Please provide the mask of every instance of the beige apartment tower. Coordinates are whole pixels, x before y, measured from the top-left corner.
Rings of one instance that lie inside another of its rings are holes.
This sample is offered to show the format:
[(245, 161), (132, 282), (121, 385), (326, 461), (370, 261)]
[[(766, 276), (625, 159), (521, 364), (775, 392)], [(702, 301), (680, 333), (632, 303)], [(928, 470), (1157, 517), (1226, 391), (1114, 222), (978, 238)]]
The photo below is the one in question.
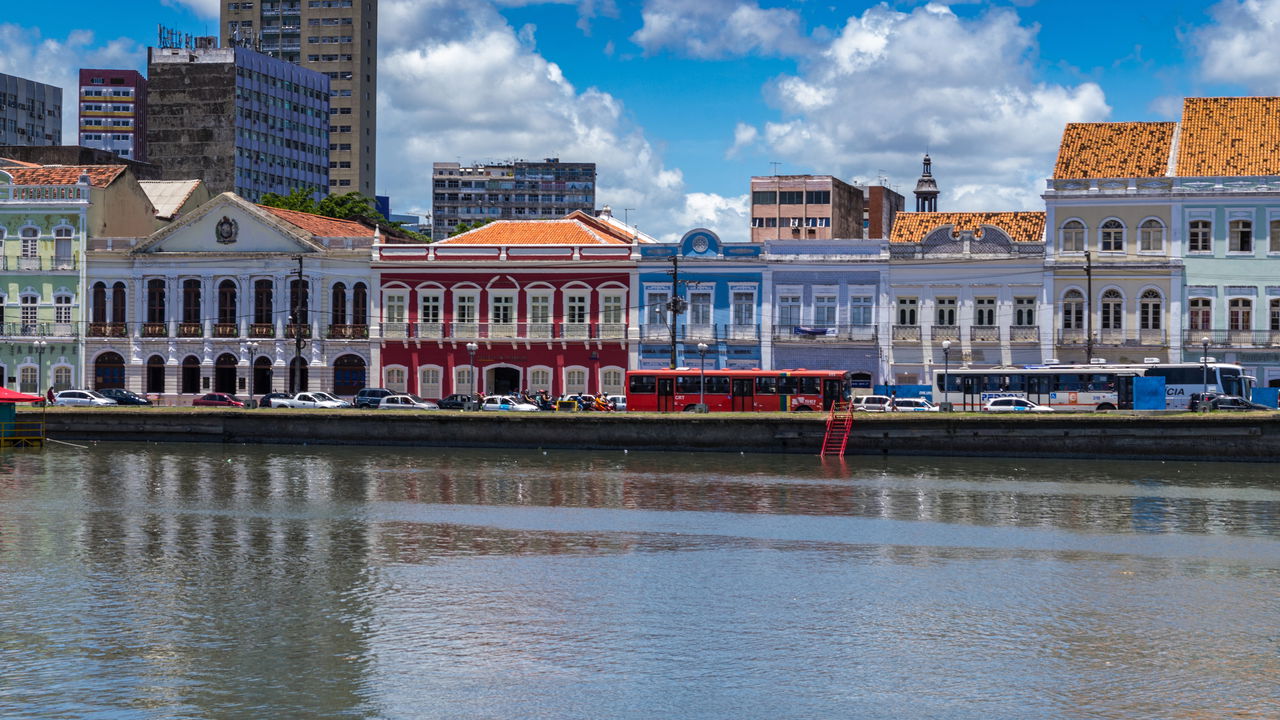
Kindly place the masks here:
[(377, 119), (377, 37), (378, 23), (377, 0), (280, 0), (229, 2), (222, 0), (220, 15), (221, 34), (226, 45), (246, 45), (262, 52), (325, 74), (330, 78), (329, 165), (329, 193), (336, 194), (357, 191), (372, 199), (375, 195)]

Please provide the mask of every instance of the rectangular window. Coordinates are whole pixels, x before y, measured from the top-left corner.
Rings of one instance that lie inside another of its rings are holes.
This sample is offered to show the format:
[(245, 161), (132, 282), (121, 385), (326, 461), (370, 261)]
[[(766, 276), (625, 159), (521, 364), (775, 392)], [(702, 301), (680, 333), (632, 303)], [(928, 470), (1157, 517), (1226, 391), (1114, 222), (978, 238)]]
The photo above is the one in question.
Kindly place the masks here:
[(565, 322), (571, 324), (584, 324), (588, 322), (588, 316), (589, 300), (586, 295), (576, 294), (566, 296), (566, 311)]
[(26, 258), (36, 258), (38, 255), (38, 238), (34, 237), (21, 237), (21, 257)]
[(1063, 329), (1084, 329), (1083, 312), (1083, 308), (1084, 304), (1083, 299), (1069, 299), (1064, 300), (1062, 313), (1063, 321)]
[(918, 323), (918, 317), (917, 313), (918, 305), (918, 300), (914, 297), (901, 297), (897, 299), (897, 324), (903, 326), (916, 326)]
[(936, 309), (936, 317), (935, 324), (941, 326), (956, 326), (956, 317), (957, 299), (953, 297), (940, 297), (935, 299)]
[(55, 323), (71, 323), (72, 312), (71, 299), (69, 296), (59, 296), (55, 298)]
[(1234, 298), (1229, 301), (1229, 330), (1248, 330), (1252, 328), (1251, 314), (1252, 304), (1250, 300), (1243, 298)]
[(1117, 299), (1109, 299), (1104, 297), (1101, 303), (1101, 329), (1108, 330), (1119, 330), (1123, 329), (1123, 304), (1121, 300)]
[(814, 299), (814, 315), (813, 324), (818, 327), (835, 327), (837, 324), (837, 295), (833, 294), (815, 294)]
[(758, 205), (770, 205), (777, 204), (777, 191), (752, 191), (752, 203)]
[(624, 315), (623, 310), (623, 297), (620, 295), (604, 295), (601, 300), (601, 322), (607, 324), (622, 324)]
[(755, 295), (751, 292), (734, 292), (732, 295), (732, 303), (733, 323), (738, 326), (753, 325), (755, 321), (754, 318), (754, 301)]
[(1037, 323), (1036, 299), (1033, 297), (1018, 297), (1014, 299), (1014, 326), (1025, 327), (1035, 326)]
[(996, 325), (996, 299), (991, 297), (975, 298), (975, 315), (974, 324), (978, 326), (992, 326)]
[[(1211, 301), (1207, 298), (1193, 298), (1189, 301), (1190, 315), (1189, 322), (1191, 330), (1207, 330), (1211, 329)], [(1274, 319), (1277, 306), (1273, 301), (1273, 317)]]
[(551, 322), (551, 297), (548, 295), (535, 295), (530, 297), (530, 312), (529, 323), (546, 324)]
[(804, 198), (804, 191), (781, 191), (778, 193), (779, 199), (779, 204), (784, 205), (792, 204), (793, 205), (798, 205), (803, 204)]
[(801, 325), (801, 295), (780, 295), (778, 301), (778, 325), (785, 327), (792, 327)]
[(646, 299), (646, 324), (651, 325), (664, 325), (667, 321), (667, 310), (666, 305), (668, 301), (668, 294), (665, 292), (648, 292)]
[(1270, 328), (1273, 332), (1280, 331), (1280, 299), (1272, 299), (1270, 302)]
[(514, 298), (509, 295), (490, 295), (490, 310), (491, 312), (490, 321), (495, 324), (509, 324), (514, 322)]
[(855, 296), (850, 298), (850, 324), (856, 326), (868, 326), (872, 324), (872, 313), (873, 305), (871, 296)]
[(1232, 220), (1229, 225), (1229, 251), (1234, 252), (1253, 252), (1252, 231), (1252, 223), (1247, 220)]
[(22, 296), (21, 301), (20, 317), (21, 322), (24, 327), (24, 334), (28, 334), (34, 332), (34, 328), (37, 321), (37, 297), (33, 296)]
[(1203, 252), (1205, 253), (1212, 252), (1212, 227), (1210, 221), (1204, 220), (1195, 220), (1190, 222), (1188, 234), (1189, 240), (1188, 251), (1194, 253)]
[(442, 304), (440, 295), (431, 294), (429, 295), (422, 295), (420, 301), (420, 311), (419, 322), (426, 323), (441, 323)]
[(455, 297), (455, 315), (454, 319), (456, 323), (473, 324), (477, 322), (477, 297), (474, 295), (459, 295)]
[(806, 191), (806, 204), (830, 204), (831, 200), (831, 195), (830, 191)]
[(404, 295), (398, 294), (386, 296), (385, 314), (386, 322), (389, 323), (401, 324), (406, 322), (406, 299)]
[(1272, 220), (1269, 224), (1269, 252), (1274, 253), (1280, 253), (1280, 220)]

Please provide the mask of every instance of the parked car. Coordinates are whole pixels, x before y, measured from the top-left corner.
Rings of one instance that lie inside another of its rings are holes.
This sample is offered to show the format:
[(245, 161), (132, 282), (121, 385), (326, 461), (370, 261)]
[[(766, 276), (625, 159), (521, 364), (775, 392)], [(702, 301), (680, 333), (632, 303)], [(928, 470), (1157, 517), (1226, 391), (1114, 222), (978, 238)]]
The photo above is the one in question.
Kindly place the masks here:
[(1052, 407), (1038, 404), (1023, 398), (1008, 397), (990, 399), (981, 409), (985, 412), (1054, 412)]
[(359, 408), (375, 408), (379, 406), (379, 400), (397, 394), (391, 390), (386, 388), (361, 388), (355, 395), (353, 403), (354, 407)]
[(472, 396), (464, 393), (452, 394), (436, 402), (440, 409), (447, 409), (460, 410), (464, 408), (464, 404), (472, 400)]
[(607, 399), (613, 406), (615, 411), (621, 411), (625, 412), (627, 408), (626, 395), (608, 395)]
[(518, 401), (514, 398), (510, 396), (489, 396), (484, 398), (481, 407), (482, 410), (491, 411), (503, 411), (536, 412), (539, 408), (535, 405)]
[(881, 395), (866, 395), (855, 398), (852, 402), (852, 406), (855, 411), (876, 412), (884, 412), (889, 410), (889, 407), (892, 402), (892, 398)]
[(97, 391), (87, 390), (64, 390), (55, 394), (54, 405), (59, 406), (113, 406), (118, 405), (116, 401), (103, 395)]
[(378, 404), (372, 407), (382, 410), (436, 410), (441, 409), (437, 403), (423, 399), (411, 394), (403, 394), (401, 395), (391, 395), (380, 398)]
[(121, 388), (110, 388), (97, 391), (100, 395), (116, 401), (116, 405), (143, 406), (148, 406), (152, 405), (151, 401), (132, 392)]
[(1196, 393), (1191, 396), (1191, 410), (1201, 410), (1252, 411), (1272, 411), (1274, 408), (1247, 400), (1241, 397), (1214, 393)]
[(263, 395), (259, 403), (259, 408), (285, 407), (282, 401), (293, 397), (286, 393), (274, 392)]
[(233, 395), (225, 393), (209, 393), (193, 400), (192, 405), (200, 407), (237, 407), (241, 408), (245, 407), (245, 403)]
[(277, 406), (298, 409), (338, 409), (351, 407), (351, 403), (340, 399), (327, 393), (318, 391), (296, 393), (293, 397), (277, 401)]
[(893, 400), (891, 410), (897, 412), (938, 412), (939, 408), (927, 400), (922, 398), (898, 398)]

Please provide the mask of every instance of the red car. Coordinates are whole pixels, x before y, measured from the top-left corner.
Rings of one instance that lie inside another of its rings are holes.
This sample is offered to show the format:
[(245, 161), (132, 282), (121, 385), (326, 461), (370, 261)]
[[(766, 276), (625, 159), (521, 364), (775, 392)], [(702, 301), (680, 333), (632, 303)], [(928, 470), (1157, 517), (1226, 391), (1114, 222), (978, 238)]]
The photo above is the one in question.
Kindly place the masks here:
[(212, 407), (237, 407), (241, 408), (245, 407), (245, 403), (239, 400), (233, 395), (222, 393), (209, 393), (192, 401), (193, 406)]

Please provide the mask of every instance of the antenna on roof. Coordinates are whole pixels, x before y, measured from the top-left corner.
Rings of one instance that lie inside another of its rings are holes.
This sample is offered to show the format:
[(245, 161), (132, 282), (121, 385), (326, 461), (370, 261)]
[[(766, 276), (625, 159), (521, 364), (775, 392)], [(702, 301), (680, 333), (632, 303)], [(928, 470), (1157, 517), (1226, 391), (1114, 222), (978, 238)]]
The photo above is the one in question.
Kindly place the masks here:
[(772, 173), (775, 177), (778, 173), (778, 168), (782, 163), (778, 161), (771, 161), (769, 163), (772, 167)]
[(633, 210), (632, 208), (623, 208), (624, 212), (624, 224), (630, 225), (629, 220), (629, 212)]

